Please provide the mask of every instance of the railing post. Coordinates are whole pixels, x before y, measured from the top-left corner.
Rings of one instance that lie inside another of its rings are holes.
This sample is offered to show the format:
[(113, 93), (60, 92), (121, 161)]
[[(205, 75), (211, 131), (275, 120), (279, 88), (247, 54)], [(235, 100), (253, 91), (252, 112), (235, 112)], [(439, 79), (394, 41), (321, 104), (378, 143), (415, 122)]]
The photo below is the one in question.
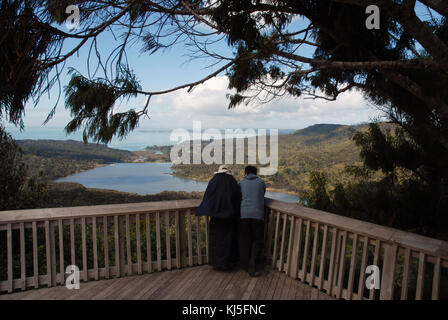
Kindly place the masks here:
[(181, 267), (183, 268), (187, 266), (187, 256), (186, 235), (186, 218), (185, 216), (186, 212), (184, 211), (180, 211), (179, 214), (179, 235), (180, 251), (180, 255)]
[(398, 248), (397, 245), (392, 245), (383, 243), (383, 245), (385, 250), (384, 255), (383, 265), (381, 277), (380, 300), (392, 300), (394, 291), (394, 279), (395, 273), (397, 252)]

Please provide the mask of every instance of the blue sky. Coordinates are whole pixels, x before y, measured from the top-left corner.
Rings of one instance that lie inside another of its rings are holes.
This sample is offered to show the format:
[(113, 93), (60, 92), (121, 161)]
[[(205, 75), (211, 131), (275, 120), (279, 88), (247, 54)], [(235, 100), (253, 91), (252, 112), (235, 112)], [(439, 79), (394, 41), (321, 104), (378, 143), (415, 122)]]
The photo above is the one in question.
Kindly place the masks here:
[[(267, 104), (240, 106), (233, 110), (228, 110), (226, 94), (230, 92), (227, 88), (228, 82), (224, 74), (222, 74), (195, 88), (190, 94), (183, 90), (166, 95), (153, 97), (150, 104), (149, 119), (142, 119), (139, 127), (144, 129), (159, 128), (171, 129), (178, 128), (191, 128), (193, 120), (202, 120), (204, 128), (292, 128), (299, 129), (317, 123), (329, 123), (352, 124), (374, 120), (380, 116), (379, 112), (364, 99), (361, 93), (353, 91), (342, 94), (337, 101), (331, 102), (320, 100), (308, 100), (301, 98), (282, 98)], [(137, 44), (127, 50), (130, 64), (145, 90), (160, 90), (170, 88), (184, 83), (198, 80), (217, 69), (220, 65), (207, 68), (212, 60), (190, 60), (187, 56), (187, 51), (182, 44), (160, 51), (150, 56), (141, 52), (141, 47)], [(26, 107), (25, 127), (40, 127), (57, 99), (58, 93), (56, 85), (51, 91), (50, 97), (44, 95), (35, 109), (31, 102)], [(45, 127), (52, 128), (63, 128), (70, 119), (70, 114), (64, 107), (64, 97), (62, 93), (55, 115)], [(89, 47), (85, 46), (79, 53), (68, 60), (66, 66), (71, 66), (87, 76), (86, 58)], [(105, 55), (118, 44), (109, 32), (98, 39), (99, 51)], [(146, 101), (146, 97), (140, 96), (116, 108), (119, 112), (132, 107), (140, 109)], [(224, 43), (219, 43), (216, 48), (227, 56), (231, 57), (231, 49)], [(61, 78), (61, 86), (67, 85), (69, 78), (65, 69)], [(420, 15), (429, 16), (419, 3), (417, 8)], [(308, 49), (300, 54), (308, 55), (312, 52)], [(303, 21), (296, 21), (294, 26), (301, 26)], [(7, 128), (12, 126), (6, 123)]]

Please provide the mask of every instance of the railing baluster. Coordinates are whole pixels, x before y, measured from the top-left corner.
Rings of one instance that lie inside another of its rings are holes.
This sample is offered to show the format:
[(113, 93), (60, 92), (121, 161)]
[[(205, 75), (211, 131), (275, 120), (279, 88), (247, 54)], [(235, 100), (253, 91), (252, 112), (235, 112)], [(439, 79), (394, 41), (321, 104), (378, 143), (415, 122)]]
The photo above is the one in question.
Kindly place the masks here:
[(394, 295), (394, 281), (396, 265), (396, 261), (398, 249), (397, 245), (393, 245), (387, 244), (385, 247), (385, 251), (384, 255), (382, 271), (380, 298), (382, 300), (392, 300)]
[(46, 269), (47, 275), (47, 283), (48, 287), (52, 287), (52, 279), (51, 260), (51, 256), (50, 231), (50, 225), (48, 220), (46, 220), (45, 223), (45, 235), (46, 247), (45, 245), (46, 253), (46, 263), (47, 271)]
[(434, 265), (433, 279), (432, 290), (432, 299), (435, 300), (439, 300), (440, 284), (440, 274), (441, 262), (441, 258), (439, 257), (435, 257), (436, 261)]
[(201, 227), (200, 218), (198, 215), (196, 218), (196, 234), (197, 246), (198, 264), (201, 265), (202, 263), (202, 256), (201, 239), (201, 235), (200, 237), (201, 231)]
[(59, 218), (58, 222), (58, 226), (59, 246), (59, 265), (60, 279), (59, 283), (64, 285), (65, 279), (65, 273), (64, 256), (64, 252), (63, 233), (63, 220)]
[(324, 281), (324, 272), (326, 264), (326, 249), (327, 245), (328, 229), (328, 225), (324, 225), (324, 231), (323, 235), (322, 246), (320, 262), (319, 278), (318, 287), (319, 290), (322, 290)]
[[(373, 265), (378, 266), (379, 257), (381, 249), (381, 242), (378, 238), (376, 241), (374, 255)], [(369, 299), (374, 301), (376, 293), (376, 289), (375, 288), (371, 288), (369, 294)]]
[(405, 259), (403, 269), (402, 287), (401, 292), (401, 300), (407, 300), (408, 296), (408, 284), (409, 272), (410, 262), (411, 252), (410, 248), (406, 248), (405, 253)]
[(295, 219), (295, 225), (296, 223), (295, 230), (294, 241), (292, 255), (292, 260), (291, 273), (294, 280), (298, 277), (299, 261), (301, 248), (302, 234), (302, 218), (297, 218), (299, 219)]
[(272, 209), (269, 209), (269, 214), (267, 215), (268, 219), (266, 223), (268, 224), (267, 228), (267, 232), (265, 242), (266, 243), (265, 250), (265, 255), (267, 260), (266, 263), (272, 265), (273, 261), (269, 260), (273, 258), (273, 252), (271, 251), (272, 247), (272, 240), (274, 229), (274, 214)]
[(34, 287), (37, 288), (39, 287), (39, 283), (38, 264), (38, 254), (37, 225), (36, 221), (33, 221), (32, 224), (33, 252), (33, 273)]
[(295, 232), (295, 218), (294, 216), (290, 216), (289, 218), (290, 222), (290, 231), (289, 235), (288, 248), (286, 266), (286, 274), (289, 276), (291, 276), (291, 262), (294, 236)]
[(347, 292), (348, 294), (347, 298), (348, 300), (352, 300), (353, 288), (354, 282), (354, 278), (356, 266), (356, 262), (358, 245), (358, 234), (354, 232), (353, 236), (352, 253), (351, 251), (350, 267)]
[(109, 245), (108, 238), (109, 240), (108, 233), (108, 217), (104, 215), (103, 220), (103, 242), (104, 254), (105, 274), (105, 278), (108, 279), (110, 278), (110, 274), (109, 257)]
[(20, 258), (21, 270), (21, 274), (22, 290), (26, 290), (26, 271), (25, 252), (25, 236), (24, 223), (20, 223)]
[(191, 212), (189, 208), (186, 213), (187, 217), (187, 228), (188, 246), (188, 260), (189, 266), (193, 266), (193, 261), (192, 242), (192, 235), (191, 216)]
[(160, 219), (160, 213), (158, 212), (156, 212), (156, 236), (157, 254), (157, 261), (158, 271), (160, 271), (162, 270), (161, 255), (161, 242)]
[(275, 268), (277, 267), (277, 254), (278, 238), (280, 219), (280, 213), (278, 212), (276, 212), (276, 221), (275, 228), (274, 243), (272, 259), (272, 267)]
[(285, 214), (283, 214), (283, 219), (282, 234), (281, 238), (280, 255), (280, 259), (279, 264), (277, 267), (279, 271), (284, 271), (284, 250), (286, 234), (287, 219), (287, 215)]
[(179, 212), (177, 209), (175, 212), (175, 233), (176, 253), (176, 266), (179, 270), (182, 266), (181, 265), (181, 257), (180, 238), (180, 225)]
[(125, 219), (126, 239), (126, 246), (127, 266), (127, 273), (128, 275), (132, 275), (133, 274), (132, 265), (132, 257), (131, 246), (131, 242), (130, 235), (131, 237), (130, 230), (130, 215), (128, 214), (126, 214)]
[(336, 296), (337, 299), (340, 299), (342, 296), (344, 278), (345, 264), (345, 257), (347, 242), (347, 235), (348, 237), (347, 231), (344, 231), (342, 236), (343, 238), (341, 248), (339, 264), (339, 270), (338, 268), (339, 273), (338, 278), (338, 290)]
[(425, 253), (421, 252), (420, 251), (419, 260), (418, 270), (417, 281), (416, 296), (416, 300), (421, 300), (423, 297), (424, 280), (425, 266), (425, 262), (426, 258)]
[(56, 273), (57, 275), (56, 264), (56, 251), (55, 228), (54, 224), (51, 222), (49, 222), (50, 236), (50, 252), (51, 272), (51, 283), (53, 287), (57, 284)]
[(92, 217), (92, 237), (93, 253), (94, 275), (94, 279), (97, 280), (99, 279), (98, 260), (97, 243), (97, 228), (96, 217)]
[(305, 241), (304, 248), (304, 252), (302, 264), (301, 276), (301, 280), (304, 282), (308, 281), (307, 280), (307, 266), (309, 250), (311, 231), (311, 221), (307, 219), (306, 224)]
[(332, 236), (332, 244), (330, 254), (329, 274), (328, 281), (328, 285), (327, 294), (331, 296), (333, 292), (333, 277), (335, 269), (335, 262), (336, 248), (336, 244), (338, 240), (338, 229), (334, 227), (333, 229)]
[[(336, 289), (337, 289), (339, 270), (339, 265), (341, 249), (341, 241), (343, 229), (339, 230), (336, 238), (337, 240), (336, 245), (335, 260), (334, 267), (334, 271), (333, 288)], [(336, 295), (337, 293), (338, 292), (334, 293)]]
[(71, 265), (76, 265), (75, 247), (74, 224), (74, 218), (70, 219), (70, 241), (71, 259)]
[(364, 300), (365, 277), (365, 272), (367, 263), (368, 253), (369, 238), (368, 237), (364, 237), (364, 241), (363, 248), (361, 264), (360, 271), (360, 277), (358, 285), (358, 300)]
[(136, 236), (137, 256), (137, 266), (138, 270), (137, 271), (140, 276), (142, 273), (142, 264), (141, 245), (141, 239), (140, 222), (141, 222), (140, 218), (140, 214), (136, 214)]
[(125, 255), (126, 249), (126, 235), (125, 218), (123, 215), (119, 215), (118, 218), (119, 245), (119, 262), (120, 268), (119, 268), (121, 273), (120, 276), (126, 276), (127, 271), (128, 273), (128, 268), (126, 268), (126, 259)]
[(311, 264), (311, 271), (310, 269), (311, 275), (310, 284), (313, 285), (314, 285), (315, 272), (316, 262), (317, 253), (318, 241), (320, 230), (320, 226), (318, 222), (317, 221), (315, 229), (315, 233), (313, 243), (312, 257)]
[(8, 283), (8, 292), (12, 292), (13, 290), (13, 264), (12, 243), (12, 228), (11, 223), (7, 224), (7, 263)]
[(187, 242), (188, 244), (186, 225), (186, 212), (183, 210), (179, 212), (179, 231), (180, 253), (180, 263), (182, 268), (187, 266), (188, 265), (187, 252)]
[(116, 277), (120, 277), (121, 275), (121, 263), (120, 259), (121, 255), (120, 250), (120, 241), (119, 222), (119, 218), (118, 216), (114, 216), (114, 227), (115, 257), (115, 263)]
[(88, 276), (87, 255), (87, 251), (86, 232), (86, 220), (84, 216), (81, 220), (81, 224), (82, 242), (82, 256), (83, 270), (82, 275), (83, 273), (83, 279), (84, 281), (88, 281)]
[(151, 271), (152, 273), (152, 260), (151, 241), (151, 229), (150, 218), (150, 214), (147, 213), (146, 216), (146, 237), (147, 257), (147, 266), (149, 274)]
[(172, 266), (171, 265), (171, 252), (170, 233), (170, 215), (169, 211), (166, 211), (165, 214), (165, 233), (166, 251), (167, 269), (170, 270), (171, 270)]

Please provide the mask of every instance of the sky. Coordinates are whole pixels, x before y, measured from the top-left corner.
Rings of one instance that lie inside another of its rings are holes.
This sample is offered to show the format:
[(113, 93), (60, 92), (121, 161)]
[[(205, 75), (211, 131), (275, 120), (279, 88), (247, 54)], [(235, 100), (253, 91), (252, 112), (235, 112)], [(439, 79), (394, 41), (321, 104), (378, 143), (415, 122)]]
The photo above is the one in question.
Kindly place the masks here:
[[(266, 104), (241, 105), (229, 110), (226, 96), (229, 92), (227, 77), (223, 73), (188, 92), (184, 89), (165, 95), (155, 96), (150, 100), (149, 117), (140, 121), (139, 128), (148, 129), (169, 129), (182, 128), (191, 129), (193, 121), (202, 121), (202, 128), (263, 128), (300, 129), (318, 123), (355, 124), (372, 121), (381, 118), (381, 113), (365, 99), (359, 91), (351, 91), (341, 94), (336, 101), (328, 101), (320, 99), (310, 99), (286, 97), (274, 100)], [(151, 56), (141, 51), (141, 46), (135, 45), (127, 50), (129, 62), (141, 83), (144, 90), (160, 90), (170, 88), (188, 82), (197, 81), (209, 73), (217, 69), (220, 65), (209, 67), (211, 60), (189, 59), (185, 46), (180, 44), (163, 51), (159, 51)], [(58, 99), (58, 87), (54, 86), (49, 95), (42, 96), (36, 107), (31, 102), (27, 104), (24, 122), (26, 127), (59, 128), (63, 128), (71, 119), (69, 111), (65, 109), (63, 92), (58, 102), (55, 115), (44, 127), (42, 124)], [(71, 66), (87, 76), (87, 68), (86, 64), (89, 46), (85, 46), (79, 53), (68, 60), (66, 67)], [(98, 43), (100, 52), (105, 55), (118, 44), (110, 33), (100, 37)], [(132, 107), (140, 110), (146, 102), (146, 97), (140, 96), (116, 107), (115, 111), (123, 111)], [(230, 57), (232, 51), (221, 41), (214, 48)], [(66, 68), (61, 77), (62, 88), (69, 82)], [(304, 21), (296, 21), (293, 27), (301, 27)], [(304, 55), (312, 54), (308, 48), (308, 52), (299, 52)], [(96, 62), (92, 58), (91, 67)], [(7, 129), (12, 125), (5, 123)], [(68, 47), (74, 43), (68, 42)]]

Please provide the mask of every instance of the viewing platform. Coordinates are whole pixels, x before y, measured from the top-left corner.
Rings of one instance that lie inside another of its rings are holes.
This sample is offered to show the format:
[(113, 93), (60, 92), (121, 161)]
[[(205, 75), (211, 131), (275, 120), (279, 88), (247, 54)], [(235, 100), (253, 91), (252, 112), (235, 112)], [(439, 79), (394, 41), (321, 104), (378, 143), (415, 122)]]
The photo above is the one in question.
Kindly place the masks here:
[[(6, 211), (0, 212), (0, 299), (260, 299), (384, 299), (448, 299), (448, 242), (430, 238), (277, 200), (266, 199), (265, 250), (268, 264), (262, 277), (252, 278), (242, 270), (227, 272), (216, 271), (207, 265), (209, 219), (193, 215), (201, 200), (185, 200), (109, 205)], [(67, 289), (65, 285), (68, 274), (65, 269), (70, 265), (79, 267), (80, 289)], [(369, 290), (366, 286), (367, 273), (365, 268), (370, 265), (378, 266), (380, 288)]]

